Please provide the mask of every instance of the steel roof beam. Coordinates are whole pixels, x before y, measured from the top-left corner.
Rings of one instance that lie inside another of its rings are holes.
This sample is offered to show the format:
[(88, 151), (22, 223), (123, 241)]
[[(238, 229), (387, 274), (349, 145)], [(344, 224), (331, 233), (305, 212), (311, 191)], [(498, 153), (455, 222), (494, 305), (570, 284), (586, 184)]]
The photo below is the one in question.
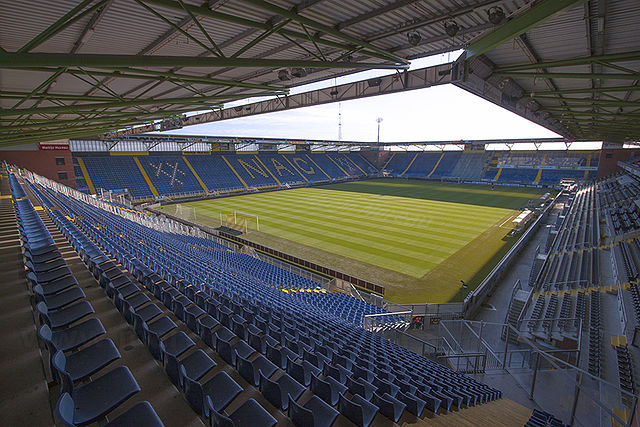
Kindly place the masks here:
[(422, 0), (397, 0), (394, 2), (386, 5), (371, 11), (362, 14), (341, 22), (334, 26), (338, 31), (352, 25), (374, 18), (382, 14), (387, 13), (418, 2)]
[[(263, 40), (279, 30), (281, 28), (287, 25), (292, 20), (286, 19), (274, 25), (268, 30), (266, 30), (232, 54), (230, 57), (232, 58), (236, 58), (259, 43)], [(327, 58), (322, 58), (325, 60)]]
[(441, 22), (460, 16), (470, 13), (480, 8), (491, 6), (495, 4), (501, 3), (505, 0), (488, 0), (469, 6), (464, 7), (436, 16), (428, 18), (415, 19), (392, 29), (367, 36), (366, 40), (370, 42), (401, 33), (436, 23)]
[(69, 53), (76, 53), (86, 42), (90, 37), (92, 33), (100, 22), (104, 17), (109, 7), (113, 4), (113, 0), (108, 0), (105, 4), (97, 9), (81, 33), (76, 40), (73, 47)]
[[(258, 32), (257, 28), (249, 28), (244, 31), (220, 43), (218, 47), (220, 50), (230, 46), (237, 42)], [(175, 34), (175, 30), (171, 29), (165, 33), (137, 54), (145, 54), (153, 49)], [(301, 11), (323, 0), (307, 0), (297, 6), (297, 10)], [(210, 0), (207, 7), (212, 10), (221, 6), (227, 1), (225, 0)], [(148, 85), (147, 81), (124, 93), (124, 95), (128, 95), (137, 91)], [(192, 19), (197, 19), (192, 10), (183, 5), (182, 9), (188, 13)], [(190, 18), (186, 18), (178, 24), (181, 27), (190, 22)], [(270, 19), (273, 22), (277, 22), (281, 17), (273, 15)], [(212, 77), (221, 71), (208, 74), (207, 77)], [(174, 67), (169, 72), (176, 72), (180, 67)], [(207, 55), (206, 51), (198, 56)], [(169, 93), (173, 91), (178, 89), (171, 89)], [(222, 57), (224, 55), (221, 50)]]
[(48, 120), (30, 120), (30, 123), (11, 126), (4, 126), (0, 127), (0, 133), (5, 133), (23, 131), (27, 129), (39, 130), (44, 129), (48, 130), (52, 127), (64, 129), (72, 126), (83, 125), (90, 125), (102, 123), (118, 123), (124, 127), (124, 124), (133, 124), (138, 123), (141, 117), (145, 119), (160, 119), (176, 115), (176, 112), (160, 112), (140, 114), (138, 113), (132, 113), (83, 119), (76, 119), (64, 120), (60, 119)]
[[(39, 94), (31, 95), (32, 99), (56, 100), (79, 101), (113, 101), (117, 98), (100, 96), (90, 96), (74, 95), (54, 93), (43, 93)], [(0, 98), (7, 99), (20, 99), (30, 95), (29, 92), (11, 91), (0, 91)]]
[[(203, 48), (211, 54), (215, 56), (222, 56), (213, 47), (209, 47), (195, 37), (188, 33), (188, 31), (183, 30), (178, 24), (174, 24), (171, 20), (163, 16), (163, 15), (144, 3), (142, 0), (133, 0), (148, 11), (155, 16), (172, 27), (176, 31), (182, 34), (186, 37), (194, 42)], [(184, 9), (188, 12), (188, 9)]]
[[(548, 96), (550, 97), (536, 96), (533, 98), (544, 101), (551, 101), (560, 102), (565, 101), (569, 103), (574, 102), (588, 104), (597, 106), (607, 104), (617, 104), (615, 105), (607, 105), (610, 106), (619, 106), (621, 105), (616, 105), (621, 103), (627, 106), (636, 106), (640, 107), (640, 101), (629, 101), (599, 100), (595, 100), (592, 98), (564, 98), (560, 99), (556, 97)], [(589, 105), (581, 105), (580, 108), (585, 108), (589, 107)]]
[[(194, 23), (198, 28), (201, 33), (205, 36), (213, 48), (218, 52), (218, 56), (224, 57), (225, 55), (217, 45), (213, 39), (205, 29), (202, 25), (199, 20), (184, 4), (182, 0), (178, 0), (179, 3)], [(209, 8), (211, 9), (213, 5), (209, 4)]]
[[(171, 81), (176, 80), (198, 84), (205, 84), (217, 86), (227, 86), (279, 92), (288, 92), (287, 88), (241, 82), (180, 74), (171, 72), (160, 72), (149, 70), (142, 70), (126, 67), (111, 67), (114, 71), (83, 70), (67, 69), (65, 73), (73, 75), (91, 75), (112, 78), (123, 78), (143, 80), (162, 81)], [(55, 68), (39, 67), (30, 67), (26, 68), (19, 68), (26, 70), (48, 72), (54, 72), (59, 71)]]
[[(293, 95), (284, 96), (249, 104), (238, 110), (232, 107), (226, 108), (208, 113), (193, 115), (184, 120), (183, 125), (192, 125), (246, 116), (321, 104), (398, 92), (444, 84), (451, 82), (451, 63), (410, 71), (398, 78), (397, 73), (381, 77), (379, 85), (370, 86), (368, 79), (332, 87), (325, 88)], [(144, 133), (150, 131), (143, 126), (139, 129), (134, 129), (126, 134)]]
[[(532, 62), (539, 64), (541, 62), (539, 57), (529, 42), (526, 34), (522, 34), (515, 39), (518, 44), (524, 52), (530, 58)], [(558, 91), (558, 87), (552, 79), (548, 78), (543, 80), (549, 89)], [(567, 104), (563, 100), (562, 94), (557, 98), (566, 106)], [(546, 68), (541, 70), (544, 72), (547, 72)]]
[[(260, 30), (266, 31), (270, 29), (270, 24), (259, 22), (233, 15), (210, 10), (204, 7), (185, 5), (195, 16), (206, 16), (214, 19), (223, 21)], [(374, 50), (366, 48), (367, 55), (373, 57), (385, 60), (395, 61), (401, 63), (407, 63), (404, 59), (388, 53), (383, 50), (373, 46)], [(178, 10), (185, 11), (179, 3), (172, 0), (142, 0), (146, 3), (150, 3)], [(315, 39), (317, 43), (338, 48), (342, 50), (350, 50), (353, 46), (324, 39), (316, 35)], [(298, 39), (307, 40), (306, 34), (282, 28), (276, 32)], [(340, 38), (343, 40), (353, 40), (348, 43), (356, 43), (357, 46), (362, 46), (362, 43), (370, 44), (344, 34)], [(330, 27), (323, 26), (335, 33), (343, 34)], [(284, 9), (274, 6), (277, 10), (281, 10), (285, 13), (292, 13)], [(307, 20), (315, 25), (308, 26), (323, 25), (311, 20)]]
[[(23, 47), (24, 51), (20, 50), (18, 52), (26, 52), (35, 47), (65, 28), (76, 22), (81, 18), (95, 10), (89, 21), (83, 29), (81, 33), (76, 39), (70, 53), (76, 53), (83, 44), (87, 41), (94, 29), (102, 19), (111, 4), (114, 0), (107, 0), (99, 2), (89, 9), (74, 17), (75, 13), (83, 8), (84, 2), (62, 17), (29, 43)], [(42, 93), (46, 94), (56, 81), (56, 77), (49, 81), (43, 89)], [(66, 71), (65, 67), (61, 67), (55, 72), (57, 76)], [(22, 101), (14, 106), (14, 108), (22, 103)], [(41, 99), (35, 105), (40, 105)]]
[(580, 4), (588, 0), (542, 0), (533, 4), (529, 9), (518, 15), (493, 31), (481, 37), (470, 44), (466, 50), (466, 55), (467, 59), (480, 55), (536, 27), (556, 14)]
[[(472, 12), (475, 8), (488, 6), (502, 2), (503, 0), (492, 0), (480, 3), (471, 7), (467, 7), (454, 11), (450, 14), (437, 16), (428, 21), (422, 22), (419, 25), (426, 25)], [(340, 29), (355, 24), (354, 20), (360, 22), (373, 17), (383, 12), (387, 7), (385, 6), (369, 13), (364, 14), (351, 20), (335, 25)], [(264, 57), (290, 47), (294, 44), (306, 51), (312, 56), (316, 56), (284, 34), (279, 34), (286, 38), (291, 42), (279, 46), (254, 58)], [(223, 48), (254, 34), (258, 30), (254, 29), (248, 29), (248, 30), (221, 43), (220, 47)], [(260, 76), (272, 72), (271, 70), (263, 70), (239, 77), (239, 81)], [(299, 12), (321, 1), (322, 0), (313, 0), (301, 3), (295, 8)], [(487, 29), (487, 24), (483, 24), (469, 29), (463, 29), (461, 34), (481, 31)], [(435, 51), (429, 52), (429, 55), (433, 55), (447, 51), (458, 49), (464, 47), (461, 45)], [(434, 42), (444, 40), (449, 36), (438, 36), (424, 40), (427, 42)], [(402, 45), (388, 50), (393, 53), (413, 46), (406, 46)], [(388, 6), (393, 8), (402, 7), (401, 3), (406, 2), (406, 0), (400, 0)], [(232, 69), (230, 68), (225, 68), (209, 74), (208, 76), (213, 76)], [(126, 95), (132, 93), (144, 87), (147, 83), (144, 83), (124, 94)], [(160, 95), (167, 95), (179, 89), (173, 88), (165, 91)], [(371, 42), (379, 37), (367, 38), (366, 41)], [(271, 18), (275, 21), (280, 16), (275, 16)], [(392, 32), (394, 33), (404, 31), (404, 29)], [(318, 80), (314, 80), (306, 83), (312, 83)], [(205, 89), (206, 92), (211, 89)]]
[[(237, 95), (233, 96), (225, 95), (214, 95), (210, 96), (154, 99), (138, 99), (132, 100), (128, 99), (123, 101), (68, 105), (51, 107), (16, 109), (0, 109), (0, 116), (11, 116), (38, 113), (36, 114), (54, 113), (58, 114), (71, 113), (75, 113), (79, 111), (126, 107), (137, 107), (143, 105), (175, 105), (204, 104), (213, 101), (226, 100), (241, 97), (245, 97), (245, 95)], [(268, 91), (267, 93), (261, 93), (247, 94), (253, 97), (259, 97), (273, 95)], [(221, 104), (215, 104), (217, 107)]]
[(369, 50), (377, 53), (388, 60), (394, 61), (403, 64), (408, 64), (408, 61), (401, 57), (391, 54), (385, 50), (352, 36), (342, 32), (330, 26), (322, 24), (311, 19), (305, 17), (293, 11), (288, 10), (262, 0), (240, 0), (254, 6), (290, 19), (303, 25), (313, 28), (324, 33)]
[(0, 137), (0, 146), (16, 145), (23, 144), (67, 138), (87, 136), (91, 136), (121, 127), (117, 125), (105, 126), (89, 127), (75, 130), (71, 129), (67, 129), (59, 132), (44, 132), (38, 135), (33, 135), (18, 137), (9, 137), (11, 136)]
[[(615, 117), (627, 117), (636, 119), (640, 119), (640, 113), (617, 113), (605, 111), (600, 111), (596, 113), (589, 111), (572, 111), (571, 114), (573, 116), (590, 116)], [(557, 118), (556, 114), (567, 114), (567, 111), (565, 109), (557, 108), (546, 108), (542, 111), (550, 112)], [(570, 121), (571, 119), (566, 118)]]
[(493, 75), (517, 78), (557, 78), (580, 79), (606, 79), (629, 80), (636, 80), (640, 79), (640, 73), (632, 74), (599, 73), (591, 74), (593, 73), (568, 73), (564, 72), (560, 73), (554, 72), (543, 73), (529, 72), (521, 72), (502, 71), (498, 72), (494, 72)]
[(80, 19), (106, 3), (109, 0), (102, 0), (95, 4), (91, 7), (83, 11), (84, 8), (95, 0), (84, 0), (79, 4), (57, 20), (52, 24), (24, 45), (16, 52), (23, 53), (28, 52), (43, 43)]
[(624, 116), (622, 120), (611, 119), (607, 119), (599, 118), (601, 119), (585, 118), (572, 118), (567, 120), (571, 123), (590, 123), (618, 125), (619, 124), (625, 125), (626, 124), (636, 124), (638, 123), (637, 119), (629, 118), (624, 118)]
[(0, 129), (0, 138), (6, 138), (12, 136), (20, 137), (23, 136), (34, 136), (38, 133), (43, 133), (61, 131), (66, 130), (80, 126), (92, 127), (99, 126), (112, 126), (125, 127), (137, 123), (136, 119), (132, 119), (128, 120), (116, 120), (72, 121), (60, 121), (56, 124), (41, 125), (37, 124), (15, 126), (5, 130), (4, 128)]
[(176, 66), (206, 68), (221, 67), (254, 68), (270, 67), (275, 68), (300, 67), (338, 69), (407, 69), (408, 65), (401, 63), (363, 63), (343, 62), (264, 59), (207, 57), (169, 56), (110, 55), (92, 54), (72, 54), (38, 53), (25, 54), (19, 53), (1, 53), (0, 58), (0, 68), (24, 68), (50, 66), (64, 66), (102, 68), (135, 67), (172, 67)]
[(533, 92), (529, 95), (524, 95), (533, 98), (540, 96), (552, 95), (561, 94), (565, 95), (572, 94), (600, 93), (613, 92), (619, 92), (636, 91), (640, 90), (640, 86), (621, 86), (617, 87), (605, 87), (595, 88), (573, 89), (569, 89), (546, 91), (539, 91)]
[(550, 68), (586, 65), (599, 62), (619, 62), (636, 61), (640, 60), (640, 51), (635, 51), (633, 52), (629, 52), (605, 55), (593, 56), (585, 57), (554, 61), (540, 62), (536, 64), (521, 64), (504, 67), (499, 67), (495, 69), (495, 72), (515, 71), (542, 68)]

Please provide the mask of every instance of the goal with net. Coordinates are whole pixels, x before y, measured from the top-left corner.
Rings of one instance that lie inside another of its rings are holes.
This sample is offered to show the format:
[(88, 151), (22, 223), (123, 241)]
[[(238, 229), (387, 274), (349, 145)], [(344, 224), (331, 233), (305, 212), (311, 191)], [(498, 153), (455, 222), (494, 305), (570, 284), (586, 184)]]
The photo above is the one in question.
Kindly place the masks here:
[(175, 215), (180, 218), (183, 219), (190, 221), (196, 221), (196, 211), (195, 207), (187, 206), (179, 204), (177, 204), (176, 207)]
[(253, 230), (259, 231), (259, 217), (256, 215), (238, 211), (224, 213), (220, 211), (220, 222), (222, 226), (246, 233)]

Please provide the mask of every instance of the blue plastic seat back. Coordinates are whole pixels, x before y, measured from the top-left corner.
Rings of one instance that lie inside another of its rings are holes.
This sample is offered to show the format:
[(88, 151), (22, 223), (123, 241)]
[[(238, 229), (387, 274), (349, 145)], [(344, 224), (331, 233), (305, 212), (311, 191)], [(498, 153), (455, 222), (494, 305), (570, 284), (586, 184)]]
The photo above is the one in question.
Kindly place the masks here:
[(217, 411), (213, 407), (213, 403), (210, 396), (206, 396), (206, 404), (209, 411), (210, 417), (210, 425), (213, 427), (236, 427), (233, 422), (230, 418), (223, 415)]
[(315, 427), (316, 425), (315, 419), (314, 415), (312, 411), (298, 404), (292, 399), (289, 399), (289, 405), (288, 414), (291, 419), (296, 426), (305, 427)]
[(74, 424), (74, 411), (75, 411), (73, 399), (69, 393), (62, 393), (57, 403), (55, 411), (56, 424), (65, 426), (69, 427), (73, 427), (77, 424)]
[(198, 414), (202, 414), (203, 412), (204, 395), (202, 385), (197, 381), (189, 376), (186, 371), (184, 366), (180, 366), (180, 376), (183, 386), (185, 397), (192, 407)]

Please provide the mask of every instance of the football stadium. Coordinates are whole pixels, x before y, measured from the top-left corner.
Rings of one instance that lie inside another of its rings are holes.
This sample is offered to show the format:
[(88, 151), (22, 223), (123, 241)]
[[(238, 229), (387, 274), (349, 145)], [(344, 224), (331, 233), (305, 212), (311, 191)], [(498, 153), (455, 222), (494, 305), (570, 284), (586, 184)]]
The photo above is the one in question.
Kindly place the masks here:
[(332, 426), (640, 426), (640, 225), (640, 2), (631, 0), (62, 0), (54, 2), (3, 1), (0, 16), (0, 306), (0, 421), (7, 426)]

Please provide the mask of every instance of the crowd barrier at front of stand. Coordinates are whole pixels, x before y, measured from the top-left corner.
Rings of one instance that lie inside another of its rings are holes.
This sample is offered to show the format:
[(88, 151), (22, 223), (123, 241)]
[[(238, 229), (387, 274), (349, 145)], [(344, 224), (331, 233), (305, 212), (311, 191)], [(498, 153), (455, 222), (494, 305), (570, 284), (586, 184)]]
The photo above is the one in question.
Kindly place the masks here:
[(541, 214), (537, 217), (535, 221), (523, 234), (497, 265), (493, 269), (476, 289), (469, 293), (464, 300), (464, 317), (469, 318), (473, 316), (481, 306), (484, 301), (504, 275), (515, 258), (526, 245), (531, 237), (532, 237), (546, 218), (558, 199), (563, 195), (562, 190), (553, 200), (548, 203)]

